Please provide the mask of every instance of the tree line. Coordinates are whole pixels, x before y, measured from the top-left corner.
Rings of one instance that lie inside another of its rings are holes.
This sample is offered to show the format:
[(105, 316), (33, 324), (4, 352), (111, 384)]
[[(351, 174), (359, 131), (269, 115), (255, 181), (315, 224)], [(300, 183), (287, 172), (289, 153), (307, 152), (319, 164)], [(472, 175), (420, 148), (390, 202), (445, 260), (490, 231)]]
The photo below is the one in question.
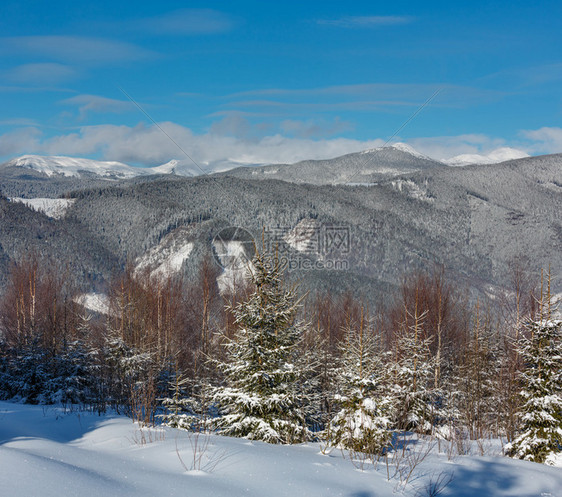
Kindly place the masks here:
[(152, 277), (129, 266), (112, 277), (107, 290), (107, 307), (102, 313), (85, 309), (72, 277), (47, 260), (28, 254), (10, 268), (6, 292), (0, 298), (0, 397), (30, 403), (61, 403), (71, 408), (88, 408), (101, 413), (111, 409), (148, 424), (163, 421), (169, 425), (192, 430), (212, 429), (221, 433), (278, 443), (291, 443), (320, 439), (331, 445), (369, 454), (381, 453), (392, 446), (395, 434), (406, 430), (460, 441), (502, 437), (507, 441), (506, 454), (539, 462), (549, 462), (562, 445), (562, 322), (556, 319), (548, 274), (533, 280), (519, 264), (513, 267), (512, 287), (503, 298), (484, 302), (469, 300), (467, 289), (458, 288), (440, 267), (431, 273), (405, 274), (399, 291), (375, 310), (350, 293), (339, 294), (321, 293), (300, 295), (298, 288), (287, 285), (282, 264), (273, 255), (257, 253), (249, 277), (221, 295), (216, 281), (220, 270), (212, 260), (204, 259), (194, 277)]

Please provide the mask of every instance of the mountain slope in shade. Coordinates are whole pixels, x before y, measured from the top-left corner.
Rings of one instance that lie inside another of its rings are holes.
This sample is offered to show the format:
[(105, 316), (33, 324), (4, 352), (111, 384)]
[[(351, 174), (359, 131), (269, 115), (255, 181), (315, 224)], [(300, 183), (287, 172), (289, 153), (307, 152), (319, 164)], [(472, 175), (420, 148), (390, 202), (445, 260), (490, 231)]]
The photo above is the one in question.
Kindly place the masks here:
[(442, 163), (424, 156), (405, 144), (399, 143), (391, 146), (372, 149), (346, 155), (332, 159), (322, 160), (307, 160), (292, 164), (280, 164), (257, 167), (241, 167), (222, 173), (228, 176), (234, 176), (247, 179), (277, 179), (294, 183), (306, 183), (319, 185), (326, 184), (366, 184), (383, 181), (389, 178), (422, 170), (433, 169), (446, 166)]

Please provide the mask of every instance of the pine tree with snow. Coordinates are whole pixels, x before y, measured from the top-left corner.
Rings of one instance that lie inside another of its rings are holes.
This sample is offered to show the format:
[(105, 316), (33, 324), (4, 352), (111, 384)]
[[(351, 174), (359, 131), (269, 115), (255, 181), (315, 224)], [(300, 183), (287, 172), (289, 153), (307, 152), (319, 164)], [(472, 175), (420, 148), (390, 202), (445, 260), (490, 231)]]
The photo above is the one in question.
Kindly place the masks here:
[(520, 435), (506, 447), (506, 454), (512, 457), (540, 463), (554, 464), (554, 456), (562, 451), (562, 321), (551, 320), (549, 311), (547, 319), (532, 320), (527, 325), (527, 332), (519, 340), (517, 345), (524, 365), (520, 378), (522, 385), (521, 395), (522, 405), (519, 413), (520, 427)]
[(282, 280), (283, 267), (277, 258), (258, 255), (254, 258), (251, 276), (255, 290), (248, 300), (239, 304), (232, 309), (238, 329), (235, 339), (227, 343), (225, 360), (217, 363), (218, 368), (224, 375), (224, 385), (212, 389), (212, 399), (222, 415), (216, 421), (216, 426), (222, 434), (274, 443), (295, 443), (308, 440), (311, 435), (306, 423), (307, 413), (307, 385), (305, 381), (310, 371), (299, 358), (299, 348), (305, 327), (296, 321), (296, 314), (300, 303), (293, 290), (284, 288)]
[(466, 427), (471, 440), (484, 438), (493, 430), (498, 431), (498, 405), (499, 401), (500, 353), (497, 341), (491, 330), (481, 320), (479, 306), (477, 305), (475, 321), (472, 331), (468, 339), (466, 350), (460, 363), (456, 365), (451, 383), (454, 388), (454, 406), (457, 410), (458, 418), (461, 424)]
[(331, 445), (369, 454), (378, 454), (391, 444), (390, 420), (391, 400), (387, 393), (388, 384), (385, 382), (388, 378), (379, 336), (365, 326), (362, 310), (358, 329), (349, 328), (346, 332), (346, 338), (342, 346), (342, 361), (338, 374), (340, 390), (334, 400), (339, 404), (340, 409), (325, 432)]
[(423, 322), (427, 312), (419, 313), (416, 305), (414, 315), (406, 311), (406, 316), (413, 321), (409, 326), (407, 318), (396, 338), (396, 343), (391, 368), (393, 378), (391, 391), (394, 399), (394, 419), (395, 427), (399, 429), (415, 429), (420, 432), (431, 432), (435, 414), (435, 395), (433, 382), (435, 370), (435, 361), (430, 352), (431, 338), (423, 338)]
[(162, 406), (165, 410), (164, 414), (158, 416), (164, 425), (185, 430), (198, 430), (202, 425), (202, 419), (196, 414), (200, 409), (199, 403), (189, 394), (188, 390), (190, 379), (178, 373), (177, 372), (169, 382), (169, 389), (172, 394), (172, 397), (166, 397), (161, 399)]

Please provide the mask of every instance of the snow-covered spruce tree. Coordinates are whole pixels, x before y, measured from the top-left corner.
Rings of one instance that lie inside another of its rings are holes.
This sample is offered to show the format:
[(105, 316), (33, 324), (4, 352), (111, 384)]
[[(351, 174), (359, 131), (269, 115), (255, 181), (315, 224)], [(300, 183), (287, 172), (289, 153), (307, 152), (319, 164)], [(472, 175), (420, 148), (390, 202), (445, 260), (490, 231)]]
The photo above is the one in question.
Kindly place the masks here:
[(162, 406), (165, 410), (165, 413), (158, 416), (166, 426), (187, 430), (197, 430), (201, 425), (201, 419), (196, 413), (201, 409), (196, 400), (188, 394), (188, 390), (190, 379), (178, 373), (177, 372), (169, 382), (169, 389), (173, 396), (161, 399)]
[(435, 360), (431, 355), (430, 348), (431, 338), (423, 338), (423, 320), (428, 312), (418, 313), (417, 304), (413, 315), (406, 311), (406, 318), (398, 334), (391, 366), (392, 380), (392, 392), (394, 407), (394, 417), (395, 427), (402, 430), (411, 429), (426, 433), (431, 431), (436, 412), (434, 402), (434, 381)]
[(248, 299), (232, 308), (238, 328), (235, 338), (227, 342), (225, 359), (218, 362), (217, 366), (224, 375), (224, 385), (211, 389), (212, 401), (218, 408), (222, 416), (216, 419), (216, 426), (222, 434), (275, 443), (296, 443), (308, 440), (311, 434), (306, 424), (308, 400), (306, 378), (310, 372), (305, 362), (300, 360), (299, 355), (304, 326), (296, 321), (296, 314), (300, 303), (293, 290), (284, 288), (282, 280), (283, 267), (277, 258), (257, 254), (253, 261), (252, 279), (255, 289)]
[(470, 439), (482, 439), (494, 431), (497, 436), (498, 426), (499, 385), (500, 373), (500, 354), (497, 340), (489, 326), (481, 322), (479, 306), (477, 304), (475, 322), (469, 338), (462, 362), (456, 366), (454, 377), (450, 380), (455, 389), (454, 407), (458, 410), (458, 417), (461, 425), (467, 428)]
[(118, 335), (112, 333), (105, 337), (105, 345), (103, 353), (107, 386), (110, 402), (119, 413), (120, 408), (125, 408), (125, 413), (135, 420), (145, 424), (153, 424), (157, 403), (156, 380), (158, 372), (153, 353), (140, 351), (134, 347), (128, 346)]
[(329, 444), (351, 450), (368, 454), (378, 454), (391, 443), (390, 416), (392, 401), (388, 394), (388, 377), (379, 335), (365, 325), (363, 311), (362, 311), (359, 326), (355, 329), (351, 327), (346, 330), (346, 337), (342, 345), (342, 357), (338, 375), (339, 393), (334, 400), (340, 405), (340, 410), (333, 419), (325, 433)]
[(518, 349), (523, 361), (523, 370), (520, 374), (522, 405), (518, 414), (520, 435), (506, 447), (506, 454), (512, 457), (540, 463), (552, 464), (556, 454), (562, 452), (562, 322), (547, 318), (529, 321), (526, 332), (518, 341)]

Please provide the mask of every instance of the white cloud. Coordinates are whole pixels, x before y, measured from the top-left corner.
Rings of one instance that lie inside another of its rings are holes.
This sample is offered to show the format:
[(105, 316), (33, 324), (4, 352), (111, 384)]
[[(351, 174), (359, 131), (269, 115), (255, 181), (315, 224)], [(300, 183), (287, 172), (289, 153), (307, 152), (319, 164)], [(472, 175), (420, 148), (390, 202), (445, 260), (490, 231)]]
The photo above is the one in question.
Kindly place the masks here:
[(450, 136), (422, 137), (406, 140), (408, 143), (421, 153), (437, 160), (445, 160), (455, 156), (466, 154), (487, 154), (498, 148), (506, 146), (506, 142), (504, 139), (491, 137), (483, 134), (462, 134), (464, 135)]
[(347, 16), (335, 19), (321, 19), (317, 21), (318, 24), (343, 28), (374, 28), (383, 26), (407, 24), (413, 21), (413, 18), (409, 16)]
[(280, 129), (286, 134), (300, 138), (323, 138), (336, 135), (354, 128), (351, 123), (336, 118), (332, 120), (316, 119), (310, 119), (305, 121), (299, 120), (285, 120), (280, 123)]
[(33, 153), (52, 155), (86, 156), (95, 155), (107, 159), (150, 165), (157, 165), (175, 158), (182, 160), (187, 159), (174, 143), (178, 144), (184, 150), (205, 170), (223, 167), (225, 162), (256, 164), (296, 162), (300, 160), (328, 158), (382, 145), (382, 139), (363, 141), (341, 138), (318, 140), (288, 137), (276, 134), (250, 140), (217, 134), (213, 132), (197, 135), (187, 128), (170, 122), (164, 122), (159, 124), (165, 133), (155, 126), (138, 125), (134, 127), (109, 125), (91, 126), (82, 127), (76, 132), (45, 138), (38, 131), (22, 133), (16, 140), (14, 134), (0, 136), (0, 156)]
[(481, 88), (443, 83), (419, 84), (405, 84), (378, 83), (372, 84), (343, 85), (311, 88), (280, 88), (258, 89), (224, 96), (227, 106), (232, 108), (279, 109), (286, 113), (297, 111), (356, 110), (369, 110), (394, 108), (398, 106), (417, 107), (424, 103), (437, 90), (441, 91), (429, 105), (461, 108), (478, 105), (499, 100), (505, 96), (505, 92)]
[(76, 106), (78, 107), (79, 115), (80, 119), (84, 119), (89, 112), (102, 113), (121, 113), (133, 109), (133, 104), (128, 101), (119, 100), (95, 95), (83, 94), (59, 101), (60, 104)]
[(510, 160), (524, 158), (529, 156), (528, 154), (520, 150), (509, 147), (501, 147), (485, 154), (463, 154), (452, 157), (444, 161), (446, 163), (452, 166), (462, 166), (474, 164), (494, 164)]
[(8, 119), (0, 120), (0, 126), (16, 126), (20, 127), (24, 126), (29, 127), (36, 127), (39, 125), (38, 122), (33, 119), (25, 118), (14, 118)]
[(20, 128), (2, 135), (0, 135), (0, 157), (8, 157), (28, 153), (32, 153), (40, 149), (41, 143), (41, 131), (34, 127), (27, 127), (23, 128)]
[(480, 79), (483, 81), (493, 81), (500, 82), (501, 85), (505, 85), (508, 83), (513, 87), (514, 85), (521, 88), (537, 86), (562, 80), (562, 62), (555, 62), (557, 63), (544, 64), (536, 66), (530, 66), (505, 69), (485, 76)]
[(55, 63), (31, 63), (18, 66), (9, 70), (4, 73), (4, 78), (10, 81), (17, 83), (30, 84), (35, 86), (44, 85), (55, 85), (64, 81), (75, 79), (78, 74), (76, 70), (66, 65)]
[(69, 88), (64, 88), (53, 86), (19, 86), (13, 85), (11, 86), (0, 86), (0, 92), (5, 93), (39, 93), (43, 92), (64, 93), (78, 93), (74, 90)]
[(536, 130), (525, 130), (521, 132), (521, 136), (527, 140), (530, 140), (529, 149), (534, 153), (550, 154), (557, 153), (562, 153), (562, 128), (556, 127), (543, 127)]
[(162, 35), (190, 35), (213, 34), (230, 31), (235, 26), (235, 20), (227, 14), (216, 10), (208, 9), (192, 9), (186, 8), (166, 13), (158, 16), (130, 21), (128, 23), (129, 28), (141, 31), (145, 33), (150, 33)]
[(92, 63), (112, 63), (142, 59), (155, 55), (150, 51), (129, 43), (102, 38), (71, 36), (21, 36), (0, 38), (0, 54), (22, 53), (48, 57), (58, 61), (91, 64)]
[[(155, 166), (175, 159), (189, 163), (188, 159), (176, 145), (177, 144), (205, 171), (221, 169), (232, 163), (244, 164), (294, 163), (301, 160), (330, 158), (383, 145), (383, 139), (361, 140), (342, 138), (314, 139), (307, 135), (316, 124), (304, 122), (285, 122), (285, 134), (271, 132), (264, 137), (254, 130), (243, 120), (237, 119), (217, 124), (204, 134), (195, 134), (190, 129), (171, 122), (163, 122), (159, 124), (162, 130), (154, 125), (121, 126), (111, 125), (85, 126), (74, 132), (46, 137), (35, 127), (22, 128), (0, 136), (0, 158), (30, 153), (50, 155), (95, 156), (108, 160)], [(456, 136), (427, 137), (404, 140), (397, 137), (395, 141), (405, 141), (419, 152), (435, 159), (442, 160), (465, 154), (479, 155), (494, 161), (543, 149), (547, 152), (562, 151), (562, 128), (542, 128), (538, 130), (523, 132), (528, 141), (511, 142), (481, 134), (468, 134)], [(290, 131), (295, 136), (286, 136)]]

